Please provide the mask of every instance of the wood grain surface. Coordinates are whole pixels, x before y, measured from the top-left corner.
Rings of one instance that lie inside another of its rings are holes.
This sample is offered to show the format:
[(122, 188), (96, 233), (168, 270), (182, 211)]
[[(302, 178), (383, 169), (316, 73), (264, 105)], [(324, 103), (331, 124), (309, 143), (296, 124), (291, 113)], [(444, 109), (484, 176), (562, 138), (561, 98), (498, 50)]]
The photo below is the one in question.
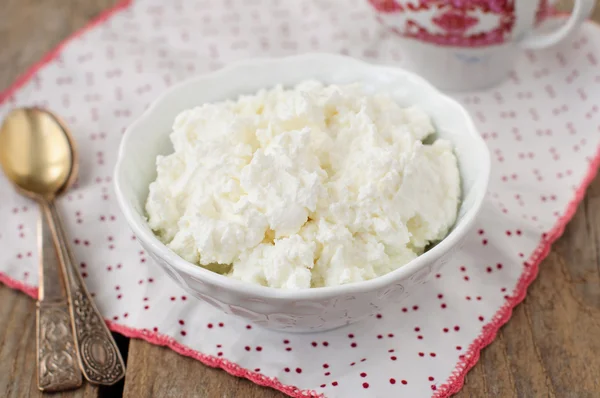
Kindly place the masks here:
[[(540, 267), (540, 273), (523, 303), (515, 309), (511, 321), (501, 329), (495, 341), (483, 351), (479, 362), (467, 376), (464, 388), (456, 397), (521, 397), (594, 398), (600, 396), (600, 177), (592, 184), (577, 213)], [(97, 389), (86, 384), (82, 389), (52, 397), (115, 397), (122, 396), (134, 398), (155, 397), (229, 397), (260, 398), (283, 397), (280, 393), (231, 376), (220, 370), (207, 367), (195, 360), (181, 356), (166, 348), (154, 346), (139, 340), (132, 340), (128, 346), (125, 338), (119, 338), (121, 345), (127, 351), (127, 374), (124, 385), (109, 389)], [(68, 35), (99, 13), (114, 4), (118, 0), (0, 0), (0, 35), (2, 44), (0, 52), (0, 91), (8, 87), (15, 78)], [(41, 396), (36, 386), (35, 341), (35, 302), (25, 295), (0, 285), (0, 397), (20, 398)], [(560, 1), (561, 8), (568, 9), (573, 0)], [(595, 10), (594, 19), (600, 23), (600, 6)]]

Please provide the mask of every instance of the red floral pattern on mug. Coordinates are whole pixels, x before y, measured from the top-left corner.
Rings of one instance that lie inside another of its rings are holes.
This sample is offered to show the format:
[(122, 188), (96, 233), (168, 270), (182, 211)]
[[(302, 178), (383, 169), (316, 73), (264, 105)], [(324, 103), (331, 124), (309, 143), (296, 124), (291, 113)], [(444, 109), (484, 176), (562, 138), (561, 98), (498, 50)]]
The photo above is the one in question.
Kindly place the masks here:
[[(402, 20), (399, 26), (395, 24), (389, 28), (394, 32), (402, 36), (442, 46), (473, 47), (481, 47), (502, 44), (509, 40), (514, 28), (516, 19), (515, 8), (515, 0), (369, 0), (376, 10), (384, 14), (396, 13)], [(549, 7), (548, 0), (540, 0), (535, 15), (535, 25), (543, 21), (549, 13)]]

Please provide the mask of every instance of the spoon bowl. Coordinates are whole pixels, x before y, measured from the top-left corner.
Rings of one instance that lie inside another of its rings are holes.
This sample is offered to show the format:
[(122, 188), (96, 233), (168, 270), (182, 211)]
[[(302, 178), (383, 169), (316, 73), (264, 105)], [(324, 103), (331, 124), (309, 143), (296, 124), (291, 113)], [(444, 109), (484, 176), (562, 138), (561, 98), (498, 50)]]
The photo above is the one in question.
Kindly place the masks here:
[(31, 197), (40, 197), (48, 200), (53, 198), (62, 191), (66, 190), (75, 181), (77, 173), (77, 160), (73, 142), (68, 131), (58, 117), (49, 112), (36, 108), (24, 108), (14, 110), (7, 116), (0, 130), (0, 164), (8, 178), (23, 193)]

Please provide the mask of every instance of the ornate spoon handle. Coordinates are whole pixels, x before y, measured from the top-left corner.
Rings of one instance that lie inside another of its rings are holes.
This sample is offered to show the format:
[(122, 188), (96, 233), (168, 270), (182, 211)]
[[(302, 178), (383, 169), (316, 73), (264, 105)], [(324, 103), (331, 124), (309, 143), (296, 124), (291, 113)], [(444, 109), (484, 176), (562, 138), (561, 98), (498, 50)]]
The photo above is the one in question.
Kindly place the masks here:
[(92, 383), (106, 385), (112, 385), (125, 376), (125, 366), (117, 346), (104, 321), (92, 301), (80, 275), (74, 264), (73, 257), (69, 249), (62, 225), (54, 203), (50, 201), (47, 205), (47, 210), (53, 220), (52, 227), (55, 244), (57, 248), (63, 272), (66, 276), (69, 299), (75, 337), (75, 341), (81, 369), (85, 378)]
[(82, 385), (82, 379), (72, 332), (69, 308), (51, 234), (46, 218), (42, 212), (38, 229), (38, 235), (40, 259), (40, 279), (39, 300), (37, 304), (37, 316), (36, 329), (38, 376), (38, 388), (45, 392), (54, 392), (77, 388)]

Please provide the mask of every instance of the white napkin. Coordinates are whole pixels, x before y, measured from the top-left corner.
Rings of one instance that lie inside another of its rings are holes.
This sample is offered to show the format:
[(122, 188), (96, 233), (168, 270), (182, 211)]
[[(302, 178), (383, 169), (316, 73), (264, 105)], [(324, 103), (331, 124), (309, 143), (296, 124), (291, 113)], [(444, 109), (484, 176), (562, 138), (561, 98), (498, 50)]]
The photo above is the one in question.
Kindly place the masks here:
[[(292, 396), (321, 395), (335, 397), (447, 396), (461, 388), (466, 371), (477, 361), (480, 349), (492, 341), (499, 327), (509, 319), (512, 308), (521, 301), (552, 241), (558, 237), (583, 196), (586, 185), (595, 174), (599, 162), (600, 112), (592, 100), (600, 95), (600, 29), (590, 23), (571, 40), (550, 51), (522, 54), (510, 79), (493, 91), (455, 97), (469, 108), (492, 153), (493, 168), (487, 201), (463, 251), (430, 283), (420, 288), (406, 301), (367, 321), (326, 333), (302, 335), (277, 333), (258, 328), (191, 298), (148, 259), (132, 235), (115, 202), (111, 175), (123, 129), (166, 87), (192, 75), (208, 72), (232, 61), (253, 56), (278, 56), (310, 51), (341, 52), (372, 61), (402, 65), (403, 54), (396, 41), (379, 26), (366, 0), (307, 1), (233, 0), (175, 1), (141, 0), (133, 4), (123, 3), (112, 15), (74, 38), (0, 98), (0, 118), (15, 106), (43, 105), (63, 116), (72, 129), (81, 151), (80, 181), (59, 203), (80, 269), (98, 305), (113, 330), (159, 344), (229, 372), (278, 389)], [(36, 222), (38, 212), (34, 203), (17, 195), (4, 177), (0, 177), (0, 280), (35, 296), (37, 283)]]

